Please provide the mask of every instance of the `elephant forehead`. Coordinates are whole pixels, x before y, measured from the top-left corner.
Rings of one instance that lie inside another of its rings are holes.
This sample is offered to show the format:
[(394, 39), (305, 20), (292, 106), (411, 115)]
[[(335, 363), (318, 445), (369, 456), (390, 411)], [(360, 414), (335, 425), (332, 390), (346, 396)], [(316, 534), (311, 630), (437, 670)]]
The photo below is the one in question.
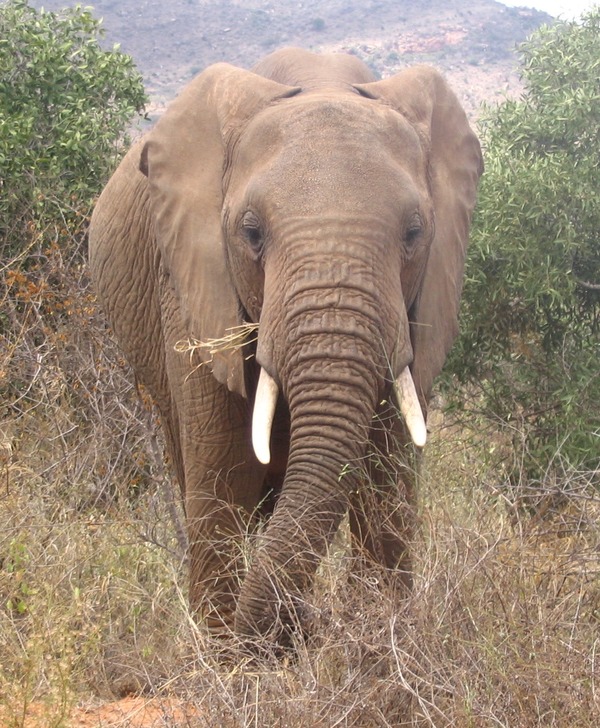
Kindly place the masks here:
[(240, 139), (240, 146), (243, 151), (255, 155), (275, 154), (282, 151), (299, 159), (313, 155), (325, 156), (357, 154), (378, 163), (378, 155), (391, 156), (407, 165), (418, 166), (422, 156), (422, 151), (419, 136), (409, 122), (397, 112), (381, 103), (354, 95), (343, 94), (327, 96), (314, 93), (287, 99), (267, 108), (251, 120)]

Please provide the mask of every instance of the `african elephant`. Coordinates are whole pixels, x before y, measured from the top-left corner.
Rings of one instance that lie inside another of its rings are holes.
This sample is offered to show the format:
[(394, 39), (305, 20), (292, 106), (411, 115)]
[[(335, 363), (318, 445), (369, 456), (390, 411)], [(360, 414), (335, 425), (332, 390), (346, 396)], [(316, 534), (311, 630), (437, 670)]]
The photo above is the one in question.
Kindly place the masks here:
[[(311, 585), (319, 560), (348, 511), (356, 548), (409, 582), (412, 481), (403, 471), (407, 451), (424, 447), (426, 407), (432, 386), (455, 336), (469, 226), (482, 164), (480, 146), (455, 95), (434, 68), (414, 67), (380, 81), (357, 58), (345, 54), (319, 55), (293, 48), (273, 53), (249, 71), (221, 63), (209, 67), (188, 84), (151, 131), (128, 152), (96, 204), (89, 233), (91, 271), (101, 301), (116, 336), (140, 381), (149, 389), (160, 411), (169, 454), (183, 494), (189, 538), (190, 603), (212, 630), (282, 639), (299, 614), (302, 595)], [(248, 568), (240, 548), (241, 536), (260, 522)], [(367, 484), (362, 465), (375, 450), (386, 467), (369, 468), (374, 483)]]

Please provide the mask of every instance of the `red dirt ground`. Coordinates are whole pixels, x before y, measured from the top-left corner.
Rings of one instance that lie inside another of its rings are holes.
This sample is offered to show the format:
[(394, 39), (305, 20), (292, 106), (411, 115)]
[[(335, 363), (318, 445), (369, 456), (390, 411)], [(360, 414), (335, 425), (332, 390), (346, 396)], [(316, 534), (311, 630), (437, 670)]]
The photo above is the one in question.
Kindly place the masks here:
[[(57, 716), (50, 724), (57, 722), (63, 725), (68, 725), (72, 728), (179, 728), (188, 728), (193, 718), (197, 719), (200, 713), (197, 708), (174, 699), (156, 698), (127, 697), (116, 702), (94, 707), (79, 707), (72, 710), (68, 719)], [(25, 728), (47, 728), (49, 724), (48, 706), (43, 704), (33, 704), (27, 708), (26, 716), (8, 716), (0, 710), (0, 724)]]

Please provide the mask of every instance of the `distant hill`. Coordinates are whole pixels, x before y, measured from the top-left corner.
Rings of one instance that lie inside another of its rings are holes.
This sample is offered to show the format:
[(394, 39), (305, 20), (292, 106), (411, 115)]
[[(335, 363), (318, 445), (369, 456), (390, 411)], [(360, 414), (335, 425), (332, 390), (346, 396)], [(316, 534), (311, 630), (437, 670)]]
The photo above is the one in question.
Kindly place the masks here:
[[(360, 56), (379, 74), (386, 76), (405, 66), (421, 62), (431, 63), (444, 71), (472, 115), (483, 99), (490, 100), (519, 88), (514, 47), (542, 23), (551, 21), (550, 15), (529, 9), (509, 8), (492, 0), (355, 0), (108, 0), (96, 0), (94, 13), (103, 18), (108, 43), (120, 43), (122, 50), (133, 56), (145, 78), (154, 109), (162, 106), (190, 78), (211, 62), (224, 61), (249, 68), (264, 54), (284, 45), (297, 45), (317, 50), (346, 50)], [(32, 3), (53, 10), (77, 3), (66, 0), (45, 0)]]

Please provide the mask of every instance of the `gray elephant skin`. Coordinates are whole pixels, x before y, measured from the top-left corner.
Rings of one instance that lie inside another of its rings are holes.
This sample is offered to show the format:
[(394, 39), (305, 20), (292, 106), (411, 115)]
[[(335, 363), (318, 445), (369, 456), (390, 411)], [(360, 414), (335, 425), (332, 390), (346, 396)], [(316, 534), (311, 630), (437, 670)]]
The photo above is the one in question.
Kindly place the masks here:
[[(97, 292), (116, 336), (138, 379), (149, 389), (160, 412), (168, 450), (182, 492), (189, 538), (190, 604), (212, 631), (284, 641), (302, 614), (301, 605), (320, 561), (345, 515), (349, 513), (353, 545), (360, 563), (374, 562), (409, 585), (414, 491), (407, 454), (425, 445), (427, 400), (455, 336), (469, 226), (482, 164), (480, 146), (455, 95), (437, 70), (420, 65), (380, 81), (355, 57), (342, 54), (322, 55), (286, 48), (263, 59), (251, 72), (222, 63), (209, 67), (187, 85), (150, 132), (130, 149), (97, 201), (89, 233), (91, 269)], [(250, 558), (241, 552), (242, 536), (254, 532)]]

